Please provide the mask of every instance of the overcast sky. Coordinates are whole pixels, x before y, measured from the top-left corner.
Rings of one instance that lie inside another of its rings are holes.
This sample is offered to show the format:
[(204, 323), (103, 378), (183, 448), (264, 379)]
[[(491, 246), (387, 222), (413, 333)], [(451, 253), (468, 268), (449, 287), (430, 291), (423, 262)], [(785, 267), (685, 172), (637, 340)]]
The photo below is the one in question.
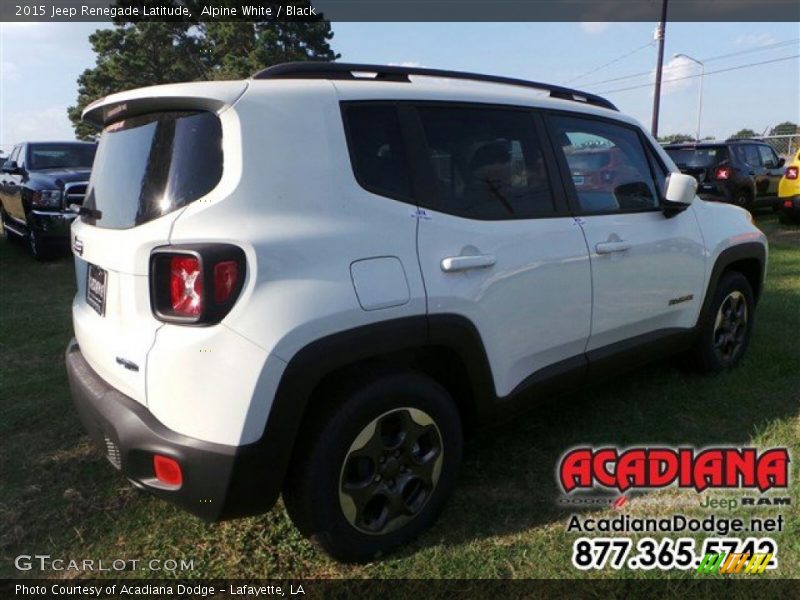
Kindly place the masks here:
[[(498, 74), (567, 85), (605, 95), (623, 110), (649, 126), (652, 106), (652, 72), (656, 59), (656, 47), (653, 42), (654, 23), (334, 23), (332, 45), (343, 61), (406, 64)], [(700, 67), (685, 58), (672, 58), (675, 53), (684, 53), (705, 62), (704, 94), (701, 136), (726, 137), (744, 126), (762, 132), (782, 121), (800, 122), (800, 69), (796, 55), (800, 54), (800, 23), (669, 23), (667, 32), (665, 80), (700, 73)], [(22, 140), (70, 139), (74, 137), (65, 109), (76, 101), (78, 74), (95, 63), (87, 36), (98, 27), (98, 23), (0, 23), (0, 147), (7, 150), (9, 145)], [(696, 127), (699, 77), (664, 85), (660, 133), (693, 133)], [(715, 74), (711, 72), (791, 56), (795, 59)]]

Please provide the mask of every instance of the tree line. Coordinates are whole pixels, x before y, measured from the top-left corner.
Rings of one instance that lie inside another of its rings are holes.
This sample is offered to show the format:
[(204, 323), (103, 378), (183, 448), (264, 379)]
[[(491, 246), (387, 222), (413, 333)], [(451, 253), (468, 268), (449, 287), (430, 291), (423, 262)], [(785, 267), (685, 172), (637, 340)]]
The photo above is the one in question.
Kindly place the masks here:
[[(729, 138), (753, 138), (762, 137), (762, 135), (770, 136), (789, 135), (800, 135), (800, 127), (795, 123), (789, 121), (785, 121), (769, 129), (767, 134), (760, 134), (749, 128), (744, 128), (729, 136)], [(679, 133), (662, 136), (659, 136), (658, 141), (662, 143), (679, 143), (696, 141), (693, 135)], [(713, 140), (713, 137), (707, 137), (703, 140)]]
[[(97, 129), (81, 120), (82, 111), (93, 101), (109, 94), (140, 87), (178, 82), (243, 79), (268, 66), (284, 62), (306, 60), (331, 61), (340, 57), (329, 45), (333, 35), (329, 22), (320, 16), (313, 20), (307, 18), (279, 22), (266, 20), (254, 21), (249, 17), (240, 21), (208, 22), (187, 18), (165, 22), (132, 22), (123, 17), (114, 18), (112, 29), (98, 30), (88, 38), (96, 55), (96, 65), (84, 71), (78, 78), (78, 97), (75, 105), (67, 109), (78, 139), (93, 140), (100, 134)], [(162, 6), (188, 6), (193, 14), (199, 14), (203, 0), (160, 0), (147, 3)], [(217, 5), (240, 6), (241, 0), (220, 0)], [(119, 7), (131, 5), (134, 0), (119, 0), (113, 4)], [(273, 15), (279, 3), (260, 3), (273, 8)], [(299, 6), (309, 2), (290, 2)]]

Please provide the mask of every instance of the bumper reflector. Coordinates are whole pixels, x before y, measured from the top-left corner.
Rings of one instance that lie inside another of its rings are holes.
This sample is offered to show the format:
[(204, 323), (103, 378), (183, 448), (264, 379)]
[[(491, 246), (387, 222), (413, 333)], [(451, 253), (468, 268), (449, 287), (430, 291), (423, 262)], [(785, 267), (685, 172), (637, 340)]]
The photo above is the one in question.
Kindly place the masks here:
[(155, 477), (162, 483), (173, 486), (180, 486), (182, 483), (182, 473), (181, 468), (178, 462), (172, 458), (160, 455), (154, 455), (153, 462)]

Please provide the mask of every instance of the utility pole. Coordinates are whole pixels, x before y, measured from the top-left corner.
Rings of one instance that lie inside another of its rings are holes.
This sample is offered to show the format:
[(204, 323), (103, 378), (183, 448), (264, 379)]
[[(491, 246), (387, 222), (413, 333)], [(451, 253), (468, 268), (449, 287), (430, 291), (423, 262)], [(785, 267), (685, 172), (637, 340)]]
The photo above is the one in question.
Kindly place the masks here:
[(655, 84), (653, 109), (651, 131), (653, 137), (657, 138), (659, 118), (661, 88), (663, 67), (663, 60), (666, 28), (668, 0), (662, 0), (662, 8), (660, 25), (656, 33), (656, 36), (659, 42)]

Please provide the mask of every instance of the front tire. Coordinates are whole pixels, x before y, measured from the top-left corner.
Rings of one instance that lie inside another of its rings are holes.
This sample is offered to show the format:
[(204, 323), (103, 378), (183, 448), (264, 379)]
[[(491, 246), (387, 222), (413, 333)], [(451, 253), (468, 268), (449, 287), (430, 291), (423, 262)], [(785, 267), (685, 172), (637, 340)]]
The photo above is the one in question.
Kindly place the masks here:
[(749, 344), (753, 325), (755, 303), (752, 289), (746, 277), (739, 272), (731, 271), (723, 274), (717, 286), (712, 303), (691, 353), (692, 364), (699, 370), (705, 372), (718, 372), (735, 367), (744, 355)]
[(35, 230), (30, 230), (27, 237), (28, 245), (29, 250), (34, 258), (39, 261), (46, 261), (52, 259), (54, 255), (52, 250), (46, 241), (42, 240)]
[(333, 398), (321, 398), (309, 409), (315, 412), (299, 438), (284, 491), (284, 500), (288, 513), (300, 531), (335, 559), (348, 562), (364, 562), (406, 543), (431, 526), (441, 511), (454, 486), (462, 452), (462, 432), (459, 414), (448, 392), (434, 380), (415, 372), (399, 372), (376, 377), (360, 383), (353, 382)]

